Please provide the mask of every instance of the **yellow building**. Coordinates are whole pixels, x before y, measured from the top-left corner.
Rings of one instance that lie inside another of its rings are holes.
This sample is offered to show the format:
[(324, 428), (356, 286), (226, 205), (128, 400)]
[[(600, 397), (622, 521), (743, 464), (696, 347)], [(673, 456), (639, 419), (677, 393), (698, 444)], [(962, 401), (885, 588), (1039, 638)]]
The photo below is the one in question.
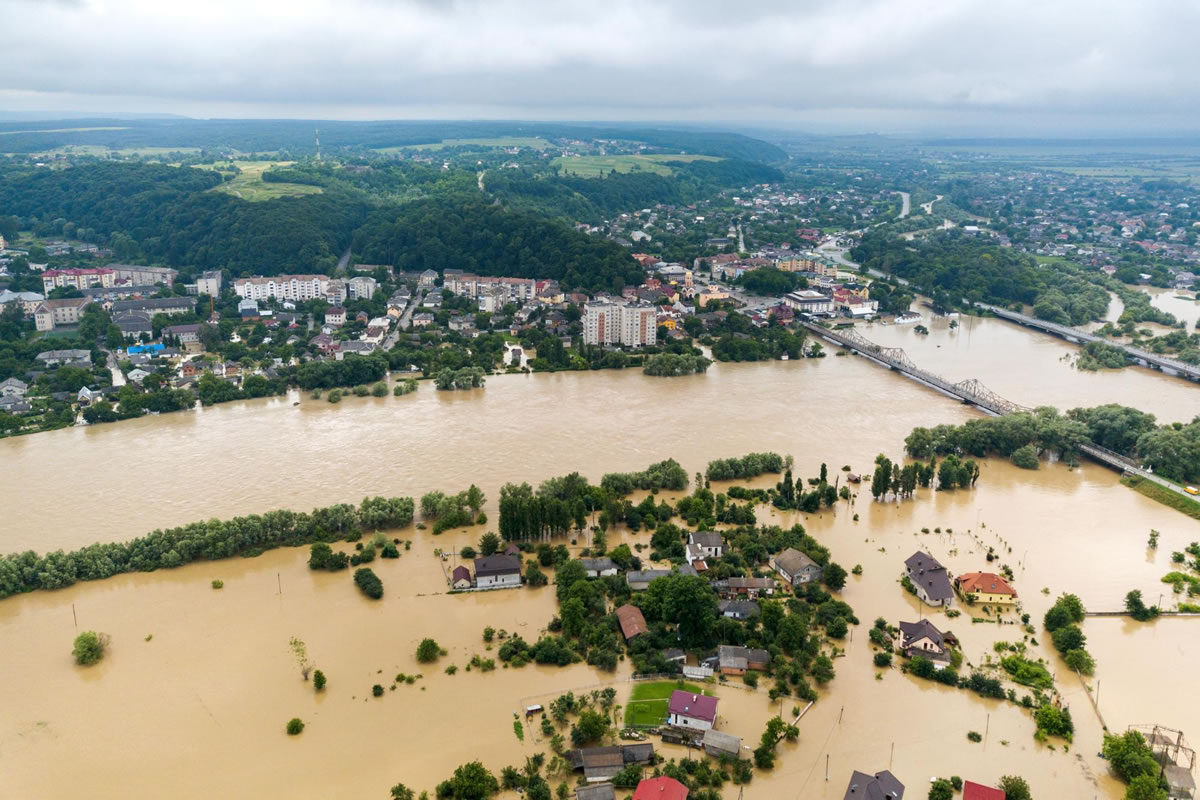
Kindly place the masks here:
[(1017, 593), (1005, 579), (992, 573), (975, 572), (960, 575), (955, 578), (954, 583), (956, 590), (966, 599), (975, 603), (987, 605), (1011, 605), (1016, 603)]

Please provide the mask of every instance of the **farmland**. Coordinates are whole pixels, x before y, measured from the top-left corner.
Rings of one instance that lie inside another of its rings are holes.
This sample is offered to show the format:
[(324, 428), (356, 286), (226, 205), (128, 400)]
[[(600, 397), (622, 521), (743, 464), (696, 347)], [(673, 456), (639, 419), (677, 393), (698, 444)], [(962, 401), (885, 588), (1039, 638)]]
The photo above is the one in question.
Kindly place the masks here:
[(720, 161), (718, 157), (690, 154), (644, 154), (640, 155), (588, 156), (562, 157), (554, 159), (552, 166), (560, 169), (562, 173), (583, 177), (598, 177), (614, 171), (619, 173), (648, 172), (668, 176), (674, 173), (666, 162)]

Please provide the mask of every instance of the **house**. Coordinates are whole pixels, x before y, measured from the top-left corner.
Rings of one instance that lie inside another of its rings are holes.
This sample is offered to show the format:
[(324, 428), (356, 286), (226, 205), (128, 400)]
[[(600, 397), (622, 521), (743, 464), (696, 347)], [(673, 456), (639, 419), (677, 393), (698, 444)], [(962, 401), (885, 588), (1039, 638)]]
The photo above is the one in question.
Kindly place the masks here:
[(63, 325), (73, 325), (78, 323), (84, 308), (91, 302), (86, 298), (64, 298), (45, 300), (36, 307), (33, 313), (36, 331), (49, 331)]
[(633, 591), (640, 591), (645, 590), (654, 579), (667, 576), (671, 574), (671, 570), (661, 569), (650, 569), (652, 570), (631, 571), (626, 573), (626, 580), (628, 584)]
[(433, 324), (435, 320), (434, 315), (429, 313), (418, 313), (413, 316), (411, 323), (412, 327), (427, 327)]
[(103, 396), (102, 392), (98, 390), (93, 390), (85, 386), (80, 389), (75, 397), (80, 406), (86, 406), (97, 400), (102, 400)]
[(717, 715), (718, 698), (696, 694), (682, 690), (675, 690), (669, 698), (667, 724), (674, 726), (697, 730), (708, 730), (714, 726)]
[(64, 364), (72, 364), (85, 361), (90, 365), (91, 351), (80, 349), (65, 349), (39, 352), (34, 358), (46, 367)]
[(698, 548), (703, 558), (719, 558), (723, 555), (725, 547), (723, 538), (720, 533), (708, 531), (710, 532), (694, 532), (689, 535), (689, 544)]
[(575, 793), (576, 800), (615, 800), (615, 787), (610, 783), (597, 784), (581, 786), (576, 788)]
[(618, 772), (627, 766), (650, 764), (654, 759), (654, 749), (652, 743), (643, 743), (579, 749), (568, 751), (564, 758), (573, 770), (583, 770), (585, 780), (590, 783), (608, 781)]
[(686, 800), (689, 792), (686, 786), (675, 779), (665, 776), (641, 780), (633, 793), (633, 800)]
[(723, 675), (744, 675), (747, 671), (756, 670), (760, 671), (766, 669), (770, 661), (770, 654), (764, 649), (747, 648), (739, 646), (719, 645), (716, 657), (716, 666)]
[(844, 796), (844, 800), (902, 800), (904, 792), (904, 786), (887, 770), (872, 775), (863, 773), (856, 770), (852, 773), (849, 785)]
[(472, 582), (470, 570), (465, 565), (459, 565), (453, 569), (451, 577), (451, 584), (453, 589), (458, 590), (463, 590), (471, 588)]
[(146, 312), (134, 312), (117, 313), (112, 316), (112, 321), (118, 328), (123, 336), (137, 338), (144, 335), (148, 337), (153, 336), (154, 328), (151, 315)]
[(588, 577), (600, 577), (616, 575), (618, 571), (617, 565), (608, 557), (602, 557), (598, 558), (582, 558), (580, 560), (587, 572)]
[(751, 600), (722, 600), (719, 604), (719, 612), (725, 617), (737, 620), (744, 620), (758, 616), (761, 612), (759, 605), (755, 602)]
[(149, 376), (151, 373), (139, 367), (131, 370), (127, 373), (127, 378), (138, 386), (141, 386), (145, 378)]
[(518, 557), (499, 554), (477, 558), (474, 561), (476, 579), (475, 584), (477, 588), (515, 587), (521, 586), (521, 561)]
[(941, 632), (926, 618), (916, 622), (899, 622), (901, 637), (900, 647), (905, 656), (909, 658), (919, 655), (931, 660), (938, 669), (944, 668), (951, 660), (949, 649)]
[(196, 297), (168, 297), (166, 298), (151, 298), (120, 300), (113, 302), (111, 311), (115, 314), (135, 311), (148, 313), (152, 316), (160, 313), (170, 315), (184, 314), (193, 312), (196, 304)]
[(420, 273), (418, 284), (420, 288), (433, 288), (438, 277), (438, 273), (431, 269), (427, 269)]
[(624, 639), (628, 642), (637, 636), (647, 632), (648, 628), (644, 616), (639, 608), (630, 604), (626, 604), (616, 609), (615, 613)]
[(789, 548), (773, 556), (772, 567), (780, 576), (794, 587), (821, 580), (823, 570), (807, 555), (793, 548)]
[(934, 606), (947, 606), (951, 604), (954, 595), (947, 569), (930, 555), (922, 551), (917, 551), (905, 561), (906, 575), (920, 599), (926, 604)]
[(27, 413), (32, 410), (32, 405), (22, 397), (18, 396), (0, 396), (0, 412), (11, 414), (20, 414)]
[(1017, 597), (1017, 593), (1005, 579), (992, 573), (974, 572), (958, 576), (954, 580), (955, 589), (970, 602), (989, 604), (1015, 604)]
[(346, 323), (346, 309), (341, 306), (332, 306), (325, 310), (324, 320), (326, 325), (341, 326)]
[(662, 656), (665, 661), (675, 663), (682, 665), (686, 662), (686, 654), (682, 649), (676, 648), (669, 648), (662, 651)]
[(773, 595), (777, 582), (772, 578), (758, 578), (732, 577), (713, 582), (713, 587), (721, 598), (734, 599), (744, 597), (753, 599), (763, 595)]
[(963, 789), (962, 800), (1005, 800), (1005, 792), (1002, 790), (982, 785), (969, 780), (963, 782)]
[(0, 383), (0, 397), (23, 397), (26, 393), (28, 389), (28, 385), (24, 382), (14, 377), (10, 377)]
[(741, 739), (733, 735), (710, 729), (704, 732), (702, 746), (707, 755), (717, 758), (727, 757), (740, 758), (741, 754)]

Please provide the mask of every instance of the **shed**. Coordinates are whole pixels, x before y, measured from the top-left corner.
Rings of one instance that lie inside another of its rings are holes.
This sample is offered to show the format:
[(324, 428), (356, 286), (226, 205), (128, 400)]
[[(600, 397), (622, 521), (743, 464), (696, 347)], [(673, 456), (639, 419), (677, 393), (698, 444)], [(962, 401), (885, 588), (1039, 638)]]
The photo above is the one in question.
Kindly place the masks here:
[(739, 758), (741, 751), (741, 741), (739, 737), (709, 729), (703, 734), (702, 745), (707, 755), (718, 758), (724, 756)]
[(466, 566), (460, 565), (453, 569), (451, 577), (451, 584), (453, 589), (467, 589), (471, 588), (472, 583), (470, 570)]
[(615, 800), (615, 787), (610, 783), (603, 783), (576, 787), (575, 794), (576, 800)]
[(639, 635), (646, 633), (648, 629), (644, 616), (639, 608), (630, 604), (625, 604), (615, 611), (623, 636), (627, 642)]

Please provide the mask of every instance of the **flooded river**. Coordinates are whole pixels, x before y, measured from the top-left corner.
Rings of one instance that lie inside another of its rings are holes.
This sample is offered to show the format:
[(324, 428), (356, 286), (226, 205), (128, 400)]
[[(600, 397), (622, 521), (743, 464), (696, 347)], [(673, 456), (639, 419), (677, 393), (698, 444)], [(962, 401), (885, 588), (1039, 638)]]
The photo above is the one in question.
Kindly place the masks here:
[[(479, 634), (488, 625), (535, 639), (555, 613), (553, 587), (448, 596), (436, 548), (454, 550), (477, 539), (482, 528), (433, 535), (412, 528), (396, 534), (413, 541), (400, 560), (373, 563), (386, 588), (382, 602), (364, 600), (346, 574), (311, 573), (304, 547), (0, 600), (0, 800), (76, 796), (84, 786), (89, 797), (384, 797), (395, 782), (430, 791), (460, 763), (479, 758), (495, 771), (546, 747), (534, 730), (518, 741), (511, 716), (532, 699), (615, 681), (619, 703), (628, 699), (628, 664), (609, 675), (587, 667), (463, 670), (473, 654), (489, 656)], [(903, 438), (913, 426), (965, 421), (978, 412), (856, 357), (713, 367), (706, 376), (652, 380), (632, 371), (491, 378), (483, 392), (436, 393), (427, 384), (407, 398), (348, 398), (339, 404), (275, 399), (0, 441), (0, 490), (9, 500), (0, 534), (0, 550), (72, 548), (97, 540), (122, 540), (159, 526), (276, 508), (308, 508), (367, 496), (483, 486), (492, 518), (500, 484), (580, 470), (592, 478), (674, 456), (692, 473), (712, 458), (768, 449), (795, 455), (799, 474), (815, 474), (821, 461), (866, 472), (878, 451), (900, 458)], [(1039, 620), (1057, 593), (1074, 591), (1094, 610), (1115, 609), (1133, 587), (1156, 600), (1171, 552), (1200, 537), (1197, 523), (1118, 485), (1116, 474), (1092, 464), (1027, 471), (989, 460), (975, 490), (920, 495), (902, 504), (857, 500), (815, 516), (759, 510), (760, 523), (802, 521), (844, 567), (864, 566), (842, 593), (862, 621), (822, 698), (800, 722), (800, 742), (781, 746), (778, 767), (745, 787), (748, 798), (841, 798), (850, 771), (891, 768), (918, 798), (930, 776), (955, 774), (989, 784), (1008, 772), (1026, 776), (1038, 797), (1120, 797), (1123, 792), (1097, 757), (1102, 732), (1086, 690), (1045, 645), (1032, 650), (1049, 659), (1079, 729), (1070, 751), (1037, 745), (1027, 711), (873, 667), (865, 630), (878, 615), (894, 623), (927, 614), (898, 584), (903, 559), (922, 546), (955, 572), (988, 569), (983, 553), (991, 545), (1012, 568), (1025, 610)], [(1070, 346), (993, 320), (963, 320), (964, 330), (914, 337), (910, 328), (870, 328), (877, 342), (894, 335), (917, 361), (953, 378), (976, 375), (1019, 402), (1085, 405), (1124, 399), (1170, 419), (1186, 416), (1188, 383), (1135, 369), (1094, 381), (1049, 357), (1009, 362), (1007, 329), (1031, 342), (1025, 354)], [(1179, 618), (1141, 626), (1119, 619), (1090, 619), (1083, 625), (1098, 664), (1099, 707), (1111, 730), (1156, 721), (1200, 738), (1200, 706), (1189, 700), (1200, 620)], [(753, 744), (779, 706), (735, 682), (721, 689), (720, 727)], [(960, 636), (968, 662), (983, 664), (996, 640), (1020, 640), (1019, 625), (971, 624), (969, 612), (951, 621), (938, 612), (934, 622)], [(94, 668), (78, 669), (69, 657), (77, 625), (112, 635), (111, 655)], [(299, 636), (330, 683), (323, 696), (302, 680), (287, 641)], [(959, 338), (987, 343), (989, 372), (958, 373)], [(417, 664), (414, 647), (430, 635), (449, 652), (433, 665)], [(283, 725), (295, 715), (309, 723), (302, 736), (285, 737)], [(649, 534), (617, 531), (608, 543), (649, 541)], [(1157, 551), (1145, 549), (1151, 527), (1162, 533)], [(398, 672), (424, 676), (389, 689)], [(988, 734), (981, 745), (966, 740), (970, 730)], [(382, 699), (369, 696), (375, 682), (386, 687)]]

